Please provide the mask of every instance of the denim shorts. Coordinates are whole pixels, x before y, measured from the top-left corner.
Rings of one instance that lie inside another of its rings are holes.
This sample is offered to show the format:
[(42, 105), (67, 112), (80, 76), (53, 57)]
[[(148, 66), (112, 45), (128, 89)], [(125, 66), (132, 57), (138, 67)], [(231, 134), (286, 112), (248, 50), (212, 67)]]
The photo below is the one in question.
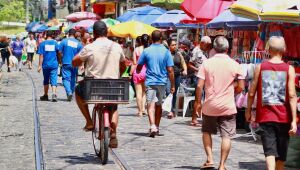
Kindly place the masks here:
[(166, 85), (149, 85), (151, 86), (146, 86), (146, 97), (147, 103), (155, 102), (157, 106), (158, 105), (161, 105), (164, 97), (166, 93)]
[(52, 87), (53, 86), (57, 86), (58, 70), (59, 69), (56, 68), (52, 69), (43, 69), (43, 74), (44, 78), (43, 85), (49, 85), (49, 80)]

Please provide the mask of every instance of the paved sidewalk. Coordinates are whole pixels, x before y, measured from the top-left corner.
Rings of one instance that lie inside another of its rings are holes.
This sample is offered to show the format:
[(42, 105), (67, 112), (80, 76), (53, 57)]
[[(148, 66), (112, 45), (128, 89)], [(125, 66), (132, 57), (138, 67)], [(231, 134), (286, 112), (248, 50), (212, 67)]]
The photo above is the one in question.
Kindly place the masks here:
[(32, 94), (31, 83), (30, 81), (23, 72), (14, 72), (9, 73), (5, 72), (0, 73), (3, 76), (0, 80), (0, 154), (0, 170), (13, 169), (35, 169), (34, 142), (34, 129), (32, 107)]
[[(147, 117), (139, 118), (135, 116), (136, 112), (136, 106), (134, 102), (130, 104), (119, 107), (120, 117), (120, 121), (118, 130), (119, 146), (116, 150), (132, 169), (140, 170), (199, 169), (200, 165), (205, 162), (205, 153), (203, 149), (201, 133), (201, 128), (192, 127), (188, 125), (190, 118), (186, 118), (178, 117), (172, 120), (162, 118), (160, 132), (164, 135), (153, 138), (147, 137), (149, 125)], [(92, 169), (116, 170), (120, 168), (113, 162), (111, 157), (109, 157), (109, 163), (104, 166), (101, 165), (99, 159), (95, 156), (92, 144), (91, 133), (85, 132), (81, 129), (85, 123), (83, 117), (76, 105), (75, 101), (68, 102), (63, 88), (60, 83), (58, 90), (58, 103), (38, 101), (38, 107), (40, 114), (40, 118), (43, 150), (46, 169)], [(31, 87), (30, 81), (26, 77), (24, 73), (11, 72), (9, 75), (5, 73), (0, 81), (0, 108), (1, 112), (0, 127), (0, 169), (34, 169), (33, 126), (32, 112)], [(227, 170), (260, 170), (265, 169), (264, 157), (262, 147), (259, 143), (255, 143), (249, 138), (233, 141), (230, 155), (227, 162)], [(36, 70), (24, 70), (30, 73), (34, 80), (37, 88), (37, 96), (43, 95), (42, 77), (42, 73), (37, 73)], [(214, 155), (216, 166), (219, 161), (220, 153), (220, 137), (214, 135), (213, 139)]]
[[(120, 169), (114, 163), (110, 157), (107, 165), (103, 166), (101, 165), (98, 157), (96, 157), (93, 149), (91, 132), (85, 132), (81, 129), (85, 125), (83, 117), (74, 100), (72, 102), (68, 102), (66, 96), (63, 86), (61, 84), (61, 77), (58, 81), (59, 84), (58, 89), (58, 102), (42, 101), (39, 100), (39, 96), (43, 95), (43, 91), (42, 80), (43, 80), (42, 73), (38, 73), (35, 69), (30, 72), (35, 82), (38, 98), (38, 107), (40, 115), (41, 132), (45, 165), (46, 169), (86, 169), (91, 170), (98, 169), (113, 170)], [(49, 90), (49, 98), (52, 95), (51, 90)]]

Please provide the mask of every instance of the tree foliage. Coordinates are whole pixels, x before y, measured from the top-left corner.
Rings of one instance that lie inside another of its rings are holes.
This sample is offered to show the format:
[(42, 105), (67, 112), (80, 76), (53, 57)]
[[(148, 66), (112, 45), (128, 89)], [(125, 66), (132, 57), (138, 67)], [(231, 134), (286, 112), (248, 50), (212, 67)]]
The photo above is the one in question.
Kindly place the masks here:
[(0, 0), (0, 21), (18, 22), (24, 22), (26, 17), (26, 13), (25, 4), (23, 4), (27, 1), (23, 0)]

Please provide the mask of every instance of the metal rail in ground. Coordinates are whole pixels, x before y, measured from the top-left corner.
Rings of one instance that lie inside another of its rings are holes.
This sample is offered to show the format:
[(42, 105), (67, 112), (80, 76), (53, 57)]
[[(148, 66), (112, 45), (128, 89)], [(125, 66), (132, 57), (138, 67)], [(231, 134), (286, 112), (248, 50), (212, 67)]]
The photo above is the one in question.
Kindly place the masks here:
[(126, 162), (120, 155), (120, 153), (119, 155), (115, 149), (113, 149), (109, 148), (109, 151), (112, 156), (113, 159), (115, 163), (119, 166), (121, 170), (131, 170), (131, 169)]
[(41, 140), (40, 125), (39, 114), (37, 104), (36, 91), (36, 87), (34, 82), (31, 76), (28, 72), (25, 72), (27, 76), (31, 81), (32, 85), (32, 104), (34, 120), (34, 136), (35, 154), (35, 169), (38, 170), (44, 170), (45, 168), (45, 163), (44, 165), (42, 146)]

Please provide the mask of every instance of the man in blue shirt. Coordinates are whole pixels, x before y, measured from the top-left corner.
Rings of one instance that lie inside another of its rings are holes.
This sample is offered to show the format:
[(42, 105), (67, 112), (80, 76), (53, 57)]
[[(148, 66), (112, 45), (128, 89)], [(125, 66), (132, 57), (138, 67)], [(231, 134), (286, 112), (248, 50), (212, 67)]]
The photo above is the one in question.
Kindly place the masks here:
[(69, 32), (69, 38), (64, 39), (59, 45), (60, 52), (62, 53), (62, 78), (64, 87), (67, 95), (68, 101), (72, 101), (73, 94), (75, 89), (77, 72), (77, 68), (72, 67), (72, 61), (75, 56), (75, 55), (79, 53), (83, 47), (83, 46), (75, 37), (76, 30), (74, 29), (70, 29)]
[(40, 44), (39, 47), (38, 51), (39, 57), (39, 61), (38, 72), (40, 72), (43, 68), (43, 73), (44, 79), (43, 83), (44, 87), (44, 95), (40, 97), (40, 100), (44, 101), (48, 101), (49, 100), (48, 96), (49, 82), (49, 80), (52, 88), (52, 100), (53, 102), (57, 102), (56, 88), (57, 86), (57, 77), (58, 63), (57, 54), (59, 50), (59, 47), (57, 43), (53, 38), (53, 32), (48, 30), (46, 34), (47, 38), (47, 39)]
[(159, 126), (162, 114), (162, 100), (164, 96), (167, 82), (167, 77), (168, 75), (171, 82), (171, 93), (173, 94), (175, 90), (174, 76), (174, 72), (173, 67), (174, 65), (172, 56), (169, 50), (164, 47), (161, 43), (162, 37), (162, 33), (157, 30), (152, 33), (151, 37), (153, 44), (149, 47), (145, 49), (139, 59), (137, 69), (137, 73), (141, 73), (140, 72), (145, 63), (147, 69), (146, 74), (146, 83), (145, 81), (146, 89), (146, 93), (148, 114), (150, 123), (150, 132), (149, 137), (155, 137), (159, 132)]

